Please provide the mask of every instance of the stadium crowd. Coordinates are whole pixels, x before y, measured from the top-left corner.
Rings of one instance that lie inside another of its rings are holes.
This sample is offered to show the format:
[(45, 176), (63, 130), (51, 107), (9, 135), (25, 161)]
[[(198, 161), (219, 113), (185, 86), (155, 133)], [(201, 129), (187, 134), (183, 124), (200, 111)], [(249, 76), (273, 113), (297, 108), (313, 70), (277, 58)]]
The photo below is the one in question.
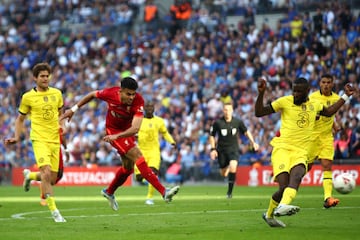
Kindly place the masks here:
[[(360, 78), (360, 15), (356, 17), (348, 5), (335, 2), (331, 4), (321, 4), (314, 13), (300, 12), (290, 4), (287, 12), (274, 29), (267, 22), (255, 23), (256, 4), (239, 6), (239, 1), (197, 1), (175, 0), (166, 14), (161, 16), (154, 0), (115, 1), (19, 1), (8, 1), (0, 7), (0, 56), (2, 60), (0, 67), (0, 132), (2, 137), (13, 135), (14, 123), (21, 94), (33, 86), (31, 68), (36, 63), (46, 61), (53, 67), (52, 85), (62, 90), (66, 108), (73, 106), (78, 97), (92, 90), (117, 85), (124, 76), (133, 76), (138, 80), (140, 93), (147, 99), (156, 99), (156, 114), (165, 118), (167, 126), (178, 145), (178, 152), (164, 142), (162, 146), (162, 156), (165, 167), (180, 158), (186, 178), (196, 180), (209, 176), (217, 163), (210, 161), (208, 139), (210, 126), (213, 120), (221, 116), (222, 102), (233, 101), (235, 115), (243, 120), (260, 146), (259, 152), (253, 152), (246, 138), (239, 139), (242, 154), (239, 160), (240, 165), (260, 164), (269, 165), (271, 148), (269, 142), (276, 133), (279, 125), (279, 115), (274, 114), (260, 119), (254, 116), (254, 102), (258, 77), (266, 74), (272, 89), (269, 100), (291, 93), (291, 81), (300, 76), (308, 79), (314, 90), (318, 88), (318, 81), (323, 73), (332, 73), (335, 79), (337, 93), (347, 81), (359, 87)], [(71, 154), (70, 161), (66, 165), (90, 167), (94, 165), (119, 165), (122, 161), (109, 145), (101, 140), (103, 135), (106, 106), (100, 102), (93, 102), (86, 108), (81, 109), (68, 126), (68, 150)], [(336, 115), (337, 121), (342, 124), (343, 130), (336, 135), (336, 158), (355, 158), (360, 156), (360, 96), (355, 96)], [(19, 145), (5, 148), (0, 142), (0, 162), (3, 168), (14, 166), (30, 167), (35, 163), (27, 130), (24, 139)], [(235, 5), (243, 15), (236, 26), (225, 24), (227, 11), (234, 10)], [(154, 14), (147, 15), (143, 13), (148, 6), (155, 6)], [(44, 25), (47, 21), (49, 29), (44, 32)]]

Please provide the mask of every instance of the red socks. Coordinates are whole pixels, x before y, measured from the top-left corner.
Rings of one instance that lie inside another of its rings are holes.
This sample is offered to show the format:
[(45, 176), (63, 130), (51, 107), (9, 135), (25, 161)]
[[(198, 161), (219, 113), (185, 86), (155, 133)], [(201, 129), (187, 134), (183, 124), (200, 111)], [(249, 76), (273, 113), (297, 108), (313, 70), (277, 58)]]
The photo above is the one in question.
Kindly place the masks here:
[[(163, 197), (164, 195), (166, 190), (165, 188), (160, 182), (157, 176), (148, 166), (145, 161), (144, 157), (140, 157), (135, 163), (139, 170), (143, 178), (145, 178)], [(123, 167), (120, 167), (117, 171), (115, 177), (112, 181), (109, 186), (106, 190), (107, 193), (113, 195), (116, 190), (119, 186), (120, 186), (127, 180), (128, 176), (132, 174), (134, 169), (128, 170)]]
[(147, 180), (163, 197), (164, 195), (166, 190), (165, 188), (160, 182), (156, 174), (150, 169), (145, 161), (144, 157), (140, 157), (135, 163), (139, 170), (141, 174), (141, 176)]
[(120, 167), (117, 171), (115, 177), (112, 181), (109, 186), (106, 190), (107, 193), (113, 195), (117, 188), (123, 184), (124, 184), (128, 177), (129, 176), (133, 173), (133, 169), (129, 170), (125, 169), (124, 167)]

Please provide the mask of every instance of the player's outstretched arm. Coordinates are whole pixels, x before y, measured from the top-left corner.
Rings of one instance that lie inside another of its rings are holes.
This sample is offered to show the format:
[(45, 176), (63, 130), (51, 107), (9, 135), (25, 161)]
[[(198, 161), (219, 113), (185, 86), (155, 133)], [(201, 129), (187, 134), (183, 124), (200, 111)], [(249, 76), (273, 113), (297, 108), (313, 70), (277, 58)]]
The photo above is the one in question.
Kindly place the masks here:
[(274, 112), (271, 106), (269, 105), (264, 106), (263, 99), (266, 88), (266, 86), (267, 82), (265, 77), (262, 77), (258, 79), (258, 96), (255, 103), (255, 116), (257, 117), (261, 117), (267, 115), (268, 115)]
[(19, 141), (23, 126), (24, 126), (24, 122), (26, 118), (26, 115), (21, 114), (20, 113), (16, 119), (15, 124), (15, 136), (10, 138), (5, 139), (4, 142), (5, 145), (8, 145), (17, 143)]
[(351, 96), (357, 91), (355, 87), (353, 87), (350, 83), (346, 84), (344, 90), (345, 92), (337, 102), (332, 105), (328, 107), (324, 107), (322, 111), (320, 113), (321, 115), (329, 117), (336, 113), (341, 107), (349, 98)]
[(82, 106), (86, 104), (92, 100), (92, 99), (96, 98), (96, 95), (97, 91), (92, 91), (78, 101), (78, 103), (74, 105), (74, 106), (69, 109), (66, 110), (65, 113), (60, 116), (60, 121), (62, 121), (67, 118), (69, 123), (71, 119), (76, 111)]
[(122, 132), (116, 134), (108, 135), (104, 136), (103, 139), (106, 142), (110, 142), (114, 141), (119, 138), (133, 136), (138, 133), (139, 130), (142, 122), (143, 116), (134, 116), (132, 121), (132, 125), (129, 128)]

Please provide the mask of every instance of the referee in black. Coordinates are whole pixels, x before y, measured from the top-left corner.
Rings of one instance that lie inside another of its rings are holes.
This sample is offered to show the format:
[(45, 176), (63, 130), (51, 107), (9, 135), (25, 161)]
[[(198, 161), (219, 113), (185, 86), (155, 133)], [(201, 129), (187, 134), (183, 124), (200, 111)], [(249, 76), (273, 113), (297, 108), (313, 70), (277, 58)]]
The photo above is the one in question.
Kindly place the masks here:
[[(210, 129), (210, 134), (209, 141), (211, 148), (210, 156), (212, 160), (218, 159), (220, 170), (220, 174), (224, 177), (228, 177), (228, 185), (227, 198), (232, 198), (232, 193), (235, 180), (239, 157), (239, 145), (238, 141), (239, 137), (239, 134), (244, 134), (248, 138), (252, 145), (255, 152), (259, 149), (259, 145), (255, 142), (251, 132), (248, 131), (242, 120), (237, 118), (233, 117), (233, 108), (232, 103), (224, 103), (223, 108), (223, 117), (215, 121), (212, 125)], [(217, 137), (217, 143), (216, 140), (216, 135)]]

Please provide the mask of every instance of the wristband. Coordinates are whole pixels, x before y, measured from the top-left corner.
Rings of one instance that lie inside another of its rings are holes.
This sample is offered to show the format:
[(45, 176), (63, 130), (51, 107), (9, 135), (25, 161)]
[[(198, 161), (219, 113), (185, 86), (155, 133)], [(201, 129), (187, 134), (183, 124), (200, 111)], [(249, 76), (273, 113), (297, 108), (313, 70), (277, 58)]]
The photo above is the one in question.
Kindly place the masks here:
[(215, 150), (216, 152), (216, 148), (211, 148), (210, 151), (214, 151)]
[(349, 98), (350, 97), (345, 94), (344, 93), (341, 97), (345, 102), (349, 99)]
[(74, 105), (71, 109), (71, 110), (74, 114), (79, 108), (78, 105)]

